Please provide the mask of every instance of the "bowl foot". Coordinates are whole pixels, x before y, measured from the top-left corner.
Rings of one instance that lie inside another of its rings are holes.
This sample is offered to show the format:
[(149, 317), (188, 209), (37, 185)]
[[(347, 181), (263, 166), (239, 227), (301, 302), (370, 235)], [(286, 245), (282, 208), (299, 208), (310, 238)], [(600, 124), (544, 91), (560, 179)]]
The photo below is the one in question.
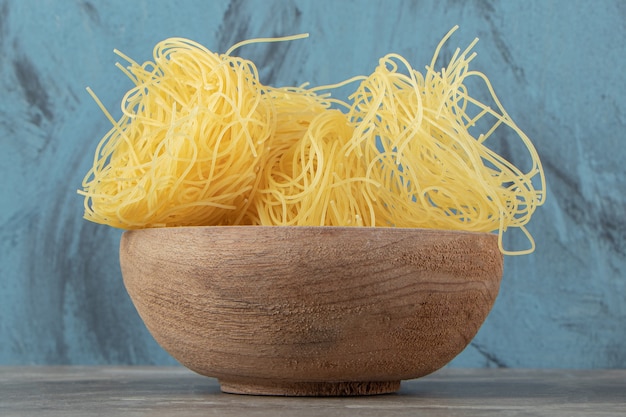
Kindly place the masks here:
[(273, 381), (261, 381), (257, 380), (249, 381), (232, 381), (220, 379), (221, 392), (235, 394), (260, 395), (289, 396), (359, 396), (385, 394), (396, 392), (400, 387), (400, 381), (345, 382), (295, 382)]

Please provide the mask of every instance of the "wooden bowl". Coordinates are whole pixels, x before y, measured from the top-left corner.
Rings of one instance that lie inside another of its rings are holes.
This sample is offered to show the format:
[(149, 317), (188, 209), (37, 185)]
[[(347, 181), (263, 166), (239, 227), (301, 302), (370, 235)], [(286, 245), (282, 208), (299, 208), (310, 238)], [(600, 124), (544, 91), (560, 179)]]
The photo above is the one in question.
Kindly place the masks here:
[(361, 395), (393, 392), (399, 389), (400, 381), (424, 376), (444, 366), (467, 346), (487, 316), (497, 296), (503, 269), (503, 259), (494, 234), (418, 229), (334, 227), (225, 226), (145, 229), (125, 232), (122, 237), (120, 251), (122, 273), (127, 290), (145, 324), (158, 343), (183, 365), (200, 374), (218, 378), (223, 392), (276, 395)]

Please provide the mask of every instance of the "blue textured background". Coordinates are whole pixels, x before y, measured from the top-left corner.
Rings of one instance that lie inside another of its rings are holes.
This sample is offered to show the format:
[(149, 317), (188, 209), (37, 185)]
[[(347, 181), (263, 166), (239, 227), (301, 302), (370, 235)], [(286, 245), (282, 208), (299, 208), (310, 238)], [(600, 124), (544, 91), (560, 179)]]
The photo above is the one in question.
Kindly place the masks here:
[[(154, 43), (171, 36), (190, 37), (221, 53), (240, 39), (310, 32), (309, 40), (278, 44), (245, 46), (238, 53), (257, 62), (264, 83), (276, 85), (299, 84), (308, 80), (315, 85), (337, 82), (354, 75), (370, 73), (382, 54), (400, 52), (419, 69), (428, 63), (439, 39), (455, 24), (461, 25), (445, 53), (480, 36), (474, 68), (485, 71), (510, 114), (533, 140), (545, 164), (549, 195), (546, 205), (538, 210), (530, 226), (539, 247), (532, 256), (506, 258), (502, 290), (492, 313), (472, 344), (452, 364), (458, 366), (555, 367), (626, 367), (626, 164), (625, 131), (626, 1), (464, 1), (446, 0), (400, 1), (145, 1), (0, 1), (0, 364), (175, 363), (149, 336), (126, 295), (120, 275), (117, 254), (120, 231), (82, 220), (82, 200), (76, 193), (100, 137), (109, 129), (108, 122), (84, 89), (90, 85), (115, 116), (119, 116), (119, 100), (131, 84), (114, 66), (113, 47), (140, 61), (149, 59)], [(516, 159), (515, 146), (499, 149)], [(509, 235), (507, 244), (524, 243)]]

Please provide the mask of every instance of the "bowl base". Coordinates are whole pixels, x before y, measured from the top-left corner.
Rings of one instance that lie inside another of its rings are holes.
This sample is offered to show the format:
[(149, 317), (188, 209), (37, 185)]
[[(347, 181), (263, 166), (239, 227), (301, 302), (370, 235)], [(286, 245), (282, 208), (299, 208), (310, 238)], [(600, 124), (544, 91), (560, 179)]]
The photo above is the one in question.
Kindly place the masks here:
[(296, 382), (274, 381), (232, 381), (219, 379), (221, 391), (225, 393), (235, 394), (258, 395), (289, 396), (360, 396), (386, 394), (393, 393), (399, 390), (401, 381), (340, 382)]

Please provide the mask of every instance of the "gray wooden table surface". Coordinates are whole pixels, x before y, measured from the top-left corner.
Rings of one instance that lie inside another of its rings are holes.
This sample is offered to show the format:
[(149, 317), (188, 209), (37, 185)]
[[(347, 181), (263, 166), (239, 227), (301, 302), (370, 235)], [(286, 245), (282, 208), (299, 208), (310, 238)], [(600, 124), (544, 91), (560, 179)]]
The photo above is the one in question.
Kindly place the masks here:
[(195, 416), (318, 416), (548, 416), (626, 416), (626, 370), (573, 371), (569, 370), (461, 369), (446, 369), (421, 379), (403, 382), (400, 391), (395, 394), (366, 397), (334, 398), (297, 398), (242, 396), (221, 393), (216, 379), (199, 376), (184, 368), (172, 367), (0, 367), (0, 416)]

